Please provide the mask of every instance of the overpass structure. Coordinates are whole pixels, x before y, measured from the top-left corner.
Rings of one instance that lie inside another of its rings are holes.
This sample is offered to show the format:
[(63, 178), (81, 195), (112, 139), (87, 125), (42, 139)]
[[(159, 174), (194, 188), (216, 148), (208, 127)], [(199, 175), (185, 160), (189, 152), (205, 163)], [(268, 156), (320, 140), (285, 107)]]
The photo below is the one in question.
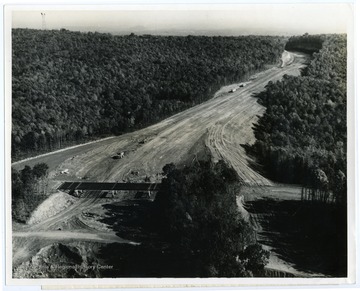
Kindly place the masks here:
[(59, 186), (57, 190), (68, 191), (81, 190), (85, 191), (90, 190), (105, 191), (103, 190), (112, 191), (126, 190), (135, 191), (158, 191), (160, 187), (160, 183), (119, 183), (115, 182), (111, 183), (105, 182), (65, 182)]

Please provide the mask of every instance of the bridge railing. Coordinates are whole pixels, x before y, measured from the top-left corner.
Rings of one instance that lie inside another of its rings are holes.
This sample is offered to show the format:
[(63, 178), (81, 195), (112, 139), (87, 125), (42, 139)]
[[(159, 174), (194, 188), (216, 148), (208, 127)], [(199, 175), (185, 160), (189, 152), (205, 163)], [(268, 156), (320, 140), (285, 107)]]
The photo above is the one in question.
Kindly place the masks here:
[(158, 191), (160, 187), (160, 183), (119, 183), (99, 182), (65, 182), (59, 186), (58, 189), (63, 191), (70, 190), (70, 191), (75, 190), (96, 190), (101, 191), (106, 190), (110, 191), (111, 190), (117, 191), (118, 190), (141, 191)]

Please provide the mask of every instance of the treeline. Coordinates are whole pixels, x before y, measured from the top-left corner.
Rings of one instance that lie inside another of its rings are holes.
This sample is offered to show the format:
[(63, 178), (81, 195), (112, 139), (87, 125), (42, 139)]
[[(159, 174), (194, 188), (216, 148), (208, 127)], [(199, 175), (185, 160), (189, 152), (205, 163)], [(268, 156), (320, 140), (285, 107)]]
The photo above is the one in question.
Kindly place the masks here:
[(311, 53), (318, 52), (322, 47), (322, 45), (326, 37), (325, 35), (310, 35), (306, 33), (302, 36), (291, 36), (286, 44), (285, 49), (291, 51), (296, 51), (308, 53), (313, 54)]
[[(344, 205), (346, 201), (346, 159), (347, 137), (346, 110), (346, 35), (327, 35), (319, 36), (318, 42), (322, 41), (322, 49), (318, 52), (313, 54), (313, 58), (301, 76), (285, 76), (284, 80), (268, 84), (265, 91), (258, 95), (259, 102), (266, 107), (266, 111), (255, 127), (256, 143), (252, 146), (252, 151), (263, 166), (269, 177), (275, 180), (288, 183), (300, 183), (304, 185), (303, 198), (308, 199), (320, 200), (325, 202), (334, 201)], [(310, 36), (304, 36), (296, 39), (307, 41)]]
[(171, 164), (165, 166), (163, 170), (165, 175), (153, 206), (152, 224), (165, 241), (169, 243), (171, 252), (178, 257), (186, 264), (186, 276), (197, 277), (241, 277), (264, 276), (264, 266), (268, 263), (269, 252), (262, 249), (261, 245), (257, 244), (254, 231), (248, 223), (244, 221), (237, 207), (236, 196), (239, 192), (239, 179), (235, 171), (227, 166), (222, 160), (215, 164), (208, 161), (201, 161), (180, 169)]
[(46, 179), (48, 172), (48, 168), (47, 164), (43, 163), (38, 163), (32, 168), (26, 165), (22, 170), (18, 171), (12, 168), (12, 219), (16, 220), (20, 222), (26, 222), (35, 208), (44, 200), (48, 197), (47, 192), (47, 183)]
[(63, 29), (59, 31), (50, 30), (12, 29), (12, 156), (14, 160), (30, 155), (63, 147), (69, 143), (77, 143), (83, 140), (130, 131), (150, 124), (207, 99), (224, 84), (240, 80), (248, 73), (262, 68), (265, 64), (277, 62), (284, 48), (285, 38), (262, 36), (216, 37), (189, 36), (185, 37), (167, 36), (115, 36), (110, 34), (73, 32)]

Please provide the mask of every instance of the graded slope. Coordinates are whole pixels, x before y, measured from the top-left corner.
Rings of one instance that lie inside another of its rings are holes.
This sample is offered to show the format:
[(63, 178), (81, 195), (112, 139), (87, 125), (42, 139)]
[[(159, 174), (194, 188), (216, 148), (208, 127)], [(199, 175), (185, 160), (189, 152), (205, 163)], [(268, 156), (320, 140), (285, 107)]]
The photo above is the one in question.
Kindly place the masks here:
[[(160, 180), (163, 166), (172, 162), (180, 165), (186, 160), (192, 158), (194, 146), (199, 143), (199, 139), (203, 139), (214, 160), (223, 159), (235, 169), (244, 184), (249, 185), (273, 185), (270, 181), (260, 175), (250, 167), (248, 158), (240, 144), (252, 144), (255, 140), (252, 128), (259, 115), (263, 114), (265, 108), (258, 104), (253, 95), (263, 90), (268, 82), (280, 80), (284, 74), (300, 75), (300, 68), (305, 67), (305, 59), (303, 55), (285, 52), (284, 56), (286, 65), (271, 68), (252, 77), (245, 87), (235, 84), (223, 88), (217, 93), (215, 98), (173, 116), (157, 124), (135, 132), (89, 144), (83, 145), (37, 157), (13, 164), (15, 168), (20, 169), (26, 164), (32, 165), (41, 162), (45, 162), (49, 165), (50, 175), (54, 185), (59, 185), (61, 181), (85, 179), (91, 181), (143, 181), (147, 177), (153, 182)], [(53, 233), (63, 221), (68, 221), (66, 232), (74, 240), (94, 240), (94, 233), (99, 233), (99, 230), (94, 229), (83, 223), (79, 223), (79, 218), (84, 211), (104, 203), (100, 198), (100, 191), (89, 191), (84, 199), (79, 199), (63, 211), (34, 225), (24, 227), (17, 233), (13, 231), (13, 244), (14, 266), (18, 265), (27, 260), (43, 247), (57, 241), (60, 234)], [(113, 231), (103, 232), (100, 239), (96, 236), (96, 240), (109, 243), (114, 241)], [(119, 152), (125, 152), (124, 158), (120, 159), (111, 158)], [(118, 243), (134, 243), (119, 238)], [(59, 174), (63, 169), (67, 169), (69, 174)], [(234, 92), (228, 92), (234, 87), (238, 89)], [(32, 235), (25, 232), (33, 232)], [(84, 232), (90, 235), (80, 234)]]

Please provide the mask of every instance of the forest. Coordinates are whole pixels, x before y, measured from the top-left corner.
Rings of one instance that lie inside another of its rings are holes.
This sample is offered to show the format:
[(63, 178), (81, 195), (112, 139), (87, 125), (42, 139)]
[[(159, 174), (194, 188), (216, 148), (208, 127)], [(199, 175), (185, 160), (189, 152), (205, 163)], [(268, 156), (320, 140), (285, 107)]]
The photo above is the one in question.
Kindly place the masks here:
[[(252, 147), (252, 152), (263, 166), (265, 171), (270, 178), (281, 182), (302, 184), (304, 188), (303, 198), (345, 204), (346, 200), (346, 150), (347, 146), (346, 99), (346, 35), (327, 35), (318, 37), (318, 42), (322, 41), (321, 49), (314, 53), (309, 65), (305, 68), (300, 76), (285, 76), (283, 80), (268, 84), (265, 91), (257, 95), (258, 102), (266, 107), (266, 111), (255, 127), (256, 142)], [(296, 50), (303, 37), (290, 38), (289, 43), (294, 39), (294, 43), (289, 46)], [(304, 39), (308, 42), (309, 36), (305, 34)]]
[(303, 34), (305, 35), (299, 36), (291, 36), (285, 46), (285, 49), (291, 51), (305, 52), (306, 53), (313, 54), (314, 52), (318, 52), (322, 47), (322, 45), (326, 37), (325, 35), (310, 35), (307, 33)]
[[(266, 107), (265, 113), (254, 127), (256, 140), (255, 144), (247, 148), (261, 166), (262, 173), (274, 181), (286, 183), (294, 183), (302, 185), (302, 200), (299, 204), (291, 201), (278, 202), (264, 201), (264, 208), (277, 207), (277, 213), (289, 211), (294, 214), (283, 221), (280, 214), (272, 223), (274, 229), (280, 233), (290, 233), (296, 224), (296, 230), (293, 241), (281, 240), (296, 247), (282, 254), (304, 265), (313, 266), (314, 270), (328, 275), (341, 277), (347, 275), (347, 123), (347, 78), (346, 74), (347, 64), (347, 42), (346, 35), (318, 35), (310, 36), (306, 34), (303, 36), (292, 37), (286, 45), (286, 49), (311, 53), (311, 60), (299, 76), (286, 76), (280, 81), (267, 84), (266, 90), (257, 95), (258, 102)], [(302, 250), (298, 254), (294, 251), (297, 247)], [(307, 252), (309, 256), (303, 256), (303, 251)]]
[(170, 115), (208, 99), (223, 85), (240, 80), (250, 73), (261, 69), (264, 65), (277, 62), (284, 48), (286, 39), (281, 37), (257, 36), (225, 37), (185, 36), (166, 36), (137, 35), (133, 34), (122, 36), (93, 32), (84, 33), (69, 31), (64, 29), (58, 30), (13, 29), (12, 34), (12, 158), (16, 160), (42, 152), (46, 152), (84, 141), (109, 135), (120, 134), (150, 125)]
[[(154, 201), (145, 201), (133, 200), (126, 207), (107, 204), (103, 207), (116, 216), (102, 220), (115, 230), (120, 237), (141, 242), (141, 245), (134, 246), (126, 244), (107, 244), (102, 247), (101, 256), (105, 263), (114, 267), (103, 272), (102, 276), (111, 278), (118, 277), (168, 277), (172, 278), (217, 277), (257, 277), (266, 275), (265, 266), (269, 259), (269, 251), (265, 250), (256, 241), (255, 231), (239, 212), (237, 208), (236, 197), (242, 187), (236, 172), (222, 160), (215, 164), (207, 159), (191, 162), (180, 167), (173, 164), (168, 164), (163, 167), (163, 178), (158, 192)], [(122, 213), (118, 219), (116, 213)], [(136, 206), (131, 205), (136, 201)]]
[(199, 161), (183, 168), (176, 168), (174, 164), (167, 164), (163, 169), (165, 177), (162, 182), (160, 190), (155, 199), (153, 209), (154, 224), (158, 231), (169, 243), (173, 252), (178, 253), (188, 264), (188, 269), (192, 270), (191, 276), (210, 277), (243, 277), (264, 276), (264, 267), (267, 263), (269, 258), (269, 252), (264, 250), (256, 241), (255, 232), (248, 222), (243, 219), (238, 209), (236, 198), (240, 189), (240, 183), (237, 173), (221, 159), (217, 164), (209, 161)]

